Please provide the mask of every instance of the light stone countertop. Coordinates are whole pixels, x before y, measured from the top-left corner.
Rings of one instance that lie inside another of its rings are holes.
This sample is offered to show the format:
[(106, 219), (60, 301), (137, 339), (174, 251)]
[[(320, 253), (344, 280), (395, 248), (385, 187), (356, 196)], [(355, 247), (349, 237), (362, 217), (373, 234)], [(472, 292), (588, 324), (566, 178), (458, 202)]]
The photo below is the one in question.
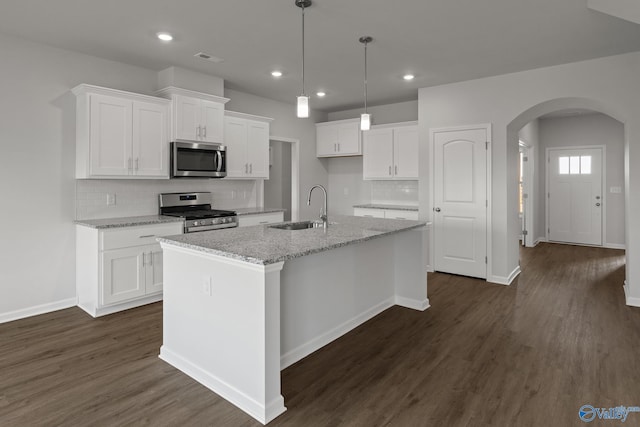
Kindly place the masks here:
[(369, 240), (374, 238), (424, 226), (424, 221), (385, 219), (335, 215), (330, 217), (330, 224), (327, 231), (322, 228), (299, 230), (286, 230), (274, 229), (266, 225), (218, 230), (171, 236), (160, 237), (156, 240), (162, 243), (235, 259), (254, 264), (266, 265)]
[(280, 212), (284, 212), (287, 210), (280, 208), (239, 208), (235, 209), (227, 209), (235, 211), (238, 216), (258, 214), (276, 213)]
[(124, 217), (116, 218), (112, 218), (88, 220), (78, 220), (74, 221), (75, 224), (97, 229), (101, 229), (138, 226), (177, 222), (183, 222), (182, 218), (168, 216), (154, 215), (147, 216)]
[(392, 209), (399, 210), (416, 211), (420, 210), (418, 206), (406, 205), (400, 205), (378, 204), (360, 204), (358, 205), (353, 205), (354, 208), (358, 208), (381, 209)]

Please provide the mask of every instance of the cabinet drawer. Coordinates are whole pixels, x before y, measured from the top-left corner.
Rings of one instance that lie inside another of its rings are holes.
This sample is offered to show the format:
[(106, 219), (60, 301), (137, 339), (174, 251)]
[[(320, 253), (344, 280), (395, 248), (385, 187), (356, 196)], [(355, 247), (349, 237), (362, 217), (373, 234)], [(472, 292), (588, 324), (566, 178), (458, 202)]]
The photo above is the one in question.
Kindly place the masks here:
[(381, 209), (359, 208), (354, 208), (354, 216), (370, 217), (379, 218), (385, 218), (384, 212), (385, 211)]
[(182, 234), (183, 230), (183, 224), (179, 222), (172, 223), (149, 225), (134, 227), (126, 227), (110, 230), (106, 230), (102, 232), (100, 250), (107, 250), (135, 246), (153, 244), (157, 243), (156, 238), (160, 236)]
[(385, 209), (385, 218), (390, 219), (397, 219), (414, 220), (418, 220), (419, 216), (417, 211), (403, 210)]
[(284, 216), (283, 212), (277, 212), (275, 213), (262, 214), (248, 215), (242, 215), (238, 217), (239, 221), (239, 227), (278, 223), (284, 221), (283, 216)]

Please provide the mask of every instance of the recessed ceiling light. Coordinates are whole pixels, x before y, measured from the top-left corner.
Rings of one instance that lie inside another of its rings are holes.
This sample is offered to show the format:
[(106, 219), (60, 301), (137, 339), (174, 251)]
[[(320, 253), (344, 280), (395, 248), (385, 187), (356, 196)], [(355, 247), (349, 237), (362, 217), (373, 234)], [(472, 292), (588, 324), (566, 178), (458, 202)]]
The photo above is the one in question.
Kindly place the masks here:
[(412, 74), (407, 74), (403, 76), (403, 79), (407, 81), (413, 80), (416, 77)]
[(319, 97), (323, 97), (327, 94), (325, 92), (321, 91), (320, 91), (315, 94)]
[(276, 77), (281, 77), (283, 75), (281, 71), (275, 70), (271, 72), (271, 74), (272, 76), (278, 78)]
[(157, 33), (158, 40), (159, 39), (166, 42), (173, 40), (173, 36), (171, 34), (164, 32), (161, 32)]

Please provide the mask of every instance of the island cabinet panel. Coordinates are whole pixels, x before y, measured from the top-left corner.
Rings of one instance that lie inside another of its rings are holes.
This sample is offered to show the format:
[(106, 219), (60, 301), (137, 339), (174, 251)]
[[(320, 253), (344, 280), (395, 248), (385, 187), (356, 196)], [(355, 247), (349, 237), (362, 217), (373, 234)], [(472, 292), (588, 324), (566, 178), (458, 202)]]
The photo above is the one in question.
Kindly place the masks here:
[(94, 317), (161, 300), (163, 287), (163, 254), (160, 246), (155, 239), (160, 236), (182, 234), (182, 222), (174, 223), (105, 229), (96, 229), (80, 225), (76, 225), (76, 278), (78, 306)]
[(259, 225), (265, 225), (269, 224), (280, 223), (284, 221), (284, 212), (276, 212), (274, 213), (255, 214), (247, 215), (242, 215), (238, 216), (238, 226), (241, 227)]
[(227, 179), (269, 179), (269, 140), (270, 118), (255, 116), (234, 112), (227, 112), (224, 121), (224, 141), (227, 148)]
[(354, 208), (354, 216), (370, 217), (377, 218), (395, 219), (412, 220), (419, 220), (419, 215), (417, 210), (388, 209), (370, 208)]
[(76, 178), (126, 178), (130, 179), (169, 178), (169, 100), (89, 85), (80, 85), (72, 90), (77, 98), (76, 127)]
[(418, 128), (415, 122), (400, 123), (374, 126), (369, 131), (363, 132), (363, 179), (368, 180), (413, 180), (418, 179)]
[(316, 123), (316, 143), (317, 157), (331, 157), (354, 156), (362, 155), (361, 132), (359, 128), (359, 119), (349, 119), (337, 121), (320, 123)]

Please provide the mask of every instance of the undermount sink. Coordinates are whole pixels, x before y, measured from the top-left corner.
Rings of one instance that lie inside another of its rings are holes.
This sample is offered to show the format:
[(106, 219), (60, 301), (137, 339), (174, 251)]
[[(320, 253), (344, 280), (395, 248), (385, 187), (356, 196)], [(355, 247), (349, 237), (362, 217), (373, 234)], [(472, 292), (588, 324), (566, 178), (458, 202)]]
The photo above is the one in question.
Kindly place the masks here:
[(271, 228), (285, 230), (301, 230), (315, 228), (321, 228), (323, 223), (319, 223), (312, 221), (304, 221), (300, 222), (286, 223), (268, 226)]

